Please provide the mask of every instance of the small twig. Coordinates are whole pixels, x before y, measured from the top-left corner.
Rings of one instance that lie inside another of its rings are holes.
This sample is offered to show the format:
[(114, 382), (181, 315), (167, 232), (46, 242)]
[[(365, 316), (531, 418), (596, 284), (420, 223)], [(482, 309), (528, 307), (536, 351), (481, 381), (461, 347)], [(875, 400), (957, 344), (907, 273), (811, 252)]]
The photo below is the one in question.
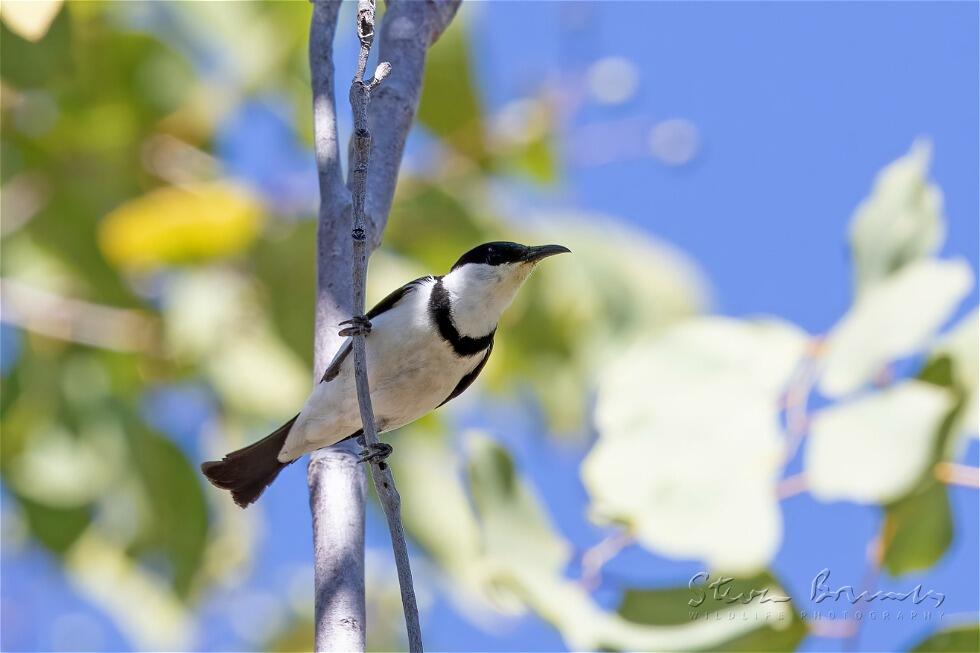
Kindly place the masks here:
[(980, 468), (956, 463), (940, 462), (934, 468), (934, 474), (937, 479), (944, 483), (952, 485), (956, 485), (972, 489), (980, 489)]
[(633, 535), (627, 530), (618, 530), (604, 538), (584, 552), (581, 559), (581, 573), (580, 584), (588, 591), (593, 591), (600, 585), (602, 578), (602, 570), (605, 565), (634, 541)]
[[(818, 637), (844, 640), (841, 647), (845, 651), (852, 651), (856, 649), (863, 620), (856, 619), (852, 616), (841, 619), (828, 619), (818, 618), (808, 622), (808, 628), (811, 634)], [(870, 595), (877, 584), (882, 562), (883, 550), (881, 540), (876, 536), (869, 544), (867, 550), (867, 565), (862, 583), (860, 596)]]
[(847, 639), (853, 636), (857, 627), (857, 621), (849, 619), (830, 619), (818, 618), (808, 622), (807, 626), (811, 634), (818, 637), (832, 639)]
[(149, 353), (158, 354), (158, 323), (151, 317), (138, 311), (105, 306), (62, 296), (10, 279), (0, 279), (0, 315), (2, 321), (48, 337), (116, 351)]
[[(365, 474), (358, 460), (358, 448), (352, 439), (312, 453), (308, 473), (314, 539), (316, 651), (363, 651), (365, 642), (364, 539)], [(353, 199), (342, 175), (334, 92), (333, 38), (342, 0), (315, 0), (310, 30), (309, 55), (313, 96), (314, 140), (320, 195), (317, 229), (317, 285), (314, 369), (316, 381), (343, 342), (334, 325), (364, 311), (353, 309), (350, 281), (353, 260), (350, 232)], [(370, 100), (369, 124), (374, 125), (371, 142), (372, 172), (364, 208), (369, 249), (377, 247), (388, 218), (407, 137), (419, 105), (426, 52), (452, 20), (461, 0), (428, 0), (424, 2), (390, 2), (377, 35), (380, 60), (396, 62), (397, 68)], [(349, 152), (350, 170), (354, 170), (354, 152)]]
[(819, 376), (819, 360), (823, 347), (822, 339), (814, 339), (811, 343), (792, 382), (788, 388), (785, 397), (785, 408), (788, 438), (782, 463), (784, 466), (790, 463), (798, 451), (809, 430), (808, 399)]
[[(373, 0), (358, 0), (357, 33), (360, 43), (357, 72), (350, 89), (350, 101), (354, 119), (353, 158), (349, 183), (352, 196), (353, 286), (353, 308), (355, 316), (363, 315), (365, 308), (365, 294), (368, 257), (367, 236), (365, 229), (365, 203), (371, 139), (368, 123), (368, 108), (371, 98), (371, 92), (390, 72), (390, 65), (384, 62), (379, 65), (372, 80), (366, 83), (363, 78), (374, 35), (374, 16), (375, 6)], [(423, 651), (418, 611), (406, 541), (400, 513), (400, 500), (390, 468), (383, 462), (373, 461), (372, 478), (387, 519), (397, 570), (410, 649), (414, 653)], [(366, 350), (363, 331), (355, 331), (352, 336), (357, 394), (365, 444), (369, 448), (378, 444), (379, 440), (371, 401), (367, 370)]]
[[(883, 559), (884, 547), (881, 538), (876, 536), (869, 542), (866, 552), (867, 564), (861, 586), (861, 595), (867, 596), (873, 592), (878, 583)], [(852, 617), (848, 619), (853, 623), (853, 629), (843, 642), (842, 651), (853, 651), (857, 650), (862, 625), (865, 620), (857, 620)]]
[(781, 500), (792, 497), (807, 491), (808, 487), (805, 475), (804, 473), (799, 473), (780, 480), (777, 484), (776, 490), (777, 498)]

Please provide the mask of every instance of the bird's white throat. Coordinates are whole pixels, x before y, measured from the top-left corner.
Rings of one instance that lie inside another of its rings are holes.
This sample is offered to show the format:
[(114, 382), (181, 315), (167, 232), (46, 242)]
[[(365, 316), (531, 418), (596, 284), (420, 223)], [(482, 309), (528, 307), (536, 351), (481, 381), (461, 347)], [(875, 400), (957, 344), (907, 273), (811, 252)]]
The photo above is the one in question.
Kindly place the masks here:
[(454, 325), (461, 335), (476, 338), (486, 336), (494, 330), (502, 313), (511, 303), (520, 287), (528, 277), (533, 267), (532, 263), (521, 262), (493, 266), (484, 264), (470, 263), (460, 266), (443, 277), (443, 284), (450, 296), (450, 312)]

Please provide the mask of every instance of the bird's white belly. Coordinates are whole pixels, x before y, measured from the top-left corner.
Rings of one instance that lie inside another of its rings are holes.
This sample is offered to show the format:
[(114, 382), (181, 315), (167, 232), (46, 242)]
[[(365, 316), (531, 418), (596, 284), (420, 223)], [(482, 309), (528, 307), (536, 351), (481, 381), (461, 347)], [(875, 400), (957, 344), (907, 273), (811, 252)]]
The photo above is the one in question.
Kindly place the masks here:
[[(460, 358), (429, 324), (417, 324), (401, 319), (404, 313), (396, 309), (384, 314), (374, 321), (372, 333), (366, 338), (369, 383), (375, 417), (380, 431), (389, 431), (418, 419), (445, 401), (461, 379), (482, 360), (483, 354)], [(292, 460), (306, 453), (336, 443), (362, 428), (353, 372), (353, 352), (342, 363), (339, 374), (331, 381), (319, 383), (310, 395), (290, 433), (279, 457), (281, 461)]]

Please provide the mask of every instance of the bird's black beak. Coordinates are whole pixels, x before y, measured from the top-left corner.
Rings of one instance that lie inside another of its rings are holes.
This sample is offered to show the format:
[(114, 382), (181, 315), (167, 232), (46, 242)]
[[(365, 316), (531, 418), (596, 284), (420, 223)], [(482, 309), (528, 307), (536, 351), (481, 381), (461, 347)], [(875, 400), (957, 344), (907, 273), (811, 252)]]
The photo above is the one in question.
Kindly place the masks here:
[(572, 252), (568, 248), (560, 245), (544, 245), (540, 246), (531, 246), (527, 248), (527, 252), (525, 260), (529, 262), (537, 262), (545, 258), (559, 254)]

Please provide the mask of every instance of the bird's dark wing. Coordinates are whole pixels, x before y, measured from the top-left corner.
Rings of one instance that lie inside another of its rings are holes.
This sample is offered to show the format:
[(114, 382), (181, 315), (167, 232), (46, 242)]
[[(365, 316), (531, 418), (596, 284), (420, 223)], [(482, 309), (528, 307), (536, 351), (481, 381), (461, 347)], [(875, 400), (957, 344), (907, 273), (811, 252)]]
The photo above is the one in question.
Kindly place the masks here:
[[(373, 307), (366, 315), (369, 320), (373, 319), (392, 308), (408, 293), (417, 287), (423, 282), (432, 278), (427, 276), (416, 279), (395, 290)], [(321, 382), (328, 382), (334, 379), (339, 373), (343, 363), (352, 351), (352, 341), (348, 338), (329, 365), (321, 378)]]
[(451, 393), (439, 406), (443, 405), (456, 397), (466, 390), (475, 380), (483, 370), (489, 358), (493, 348), (493, 343), (492, 339), (482, 359), (476, 367), (462, 378)]
[(321, 379), (321, 383), (332, 381), (339, 374), (342, 364), (351, 353), (353, 344), (351, 339), (348, 337), (325, 371)]
[(411, 281), (392, 292), (372, 308), (366, 315), (369, 320), (375, 318), (394, 307), (405, 295), (416, 288), (423, 282), (434, 278), (430, 276), (426, 276)]

